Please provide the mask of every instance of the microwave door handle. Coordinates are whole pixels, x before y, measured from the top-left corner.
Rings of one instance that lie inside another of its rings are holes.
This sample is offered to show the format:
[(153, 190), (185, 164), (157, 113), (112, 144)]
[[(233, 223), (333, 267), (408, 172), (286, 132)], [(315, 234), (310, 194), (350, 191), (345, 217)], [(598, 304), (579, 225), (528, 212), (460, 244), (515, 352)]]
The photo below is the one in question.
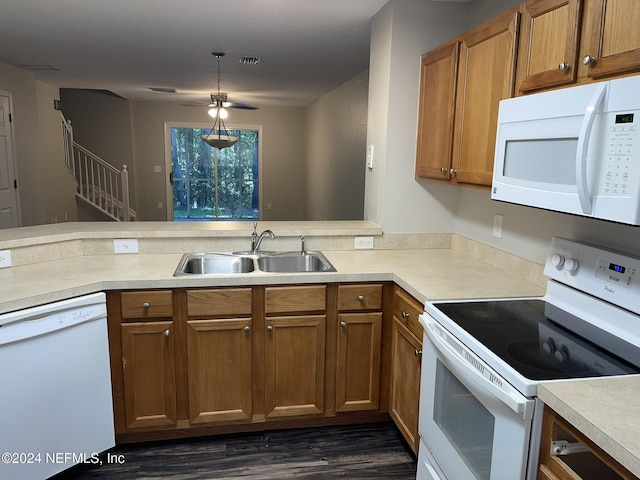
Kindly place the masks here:
[(456, 351), (431, 330), (432, 321), (427, 319), (427, 326), (424, 330), (435, 347), (446, 360), (447, 367), (456, 375), (474, 383), (493, 396), (497, 398), (525, 420), (531, 418), (532, 412), (531, 404), (534, 403), (515, 391), (511, 392), (503, 389), (494, 384), (486, 378), (460, 357)]
[(578, 196), (582, 210), (584, 214), (591, 214), (593, 210), (591, 195), (589, 191), (587, 170), (588, 160), (588, 149), (593, 125), (599, 108), (605, 97), (606, 87), (606, 82), (596, 86), (596, 90), (592, 96), (586, 109), (579, 133), (576, 155), (576, 183)]

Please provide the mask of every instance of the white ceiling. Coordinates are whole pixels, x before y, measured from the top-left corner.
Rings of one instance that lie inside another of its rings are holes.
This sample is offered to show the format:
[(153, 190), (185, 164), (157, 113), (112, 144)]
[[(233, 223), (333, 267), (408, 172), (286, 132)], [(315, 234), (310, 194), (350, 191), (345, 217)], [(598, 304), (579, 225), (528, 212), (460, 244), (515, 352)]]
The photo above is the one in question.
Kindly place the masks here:
[[(0, 11), (0, 61), (14, 65), (51, 65), (60, 71), (34, 71), (37, 79), (62, 88), (80, 88), (108, 90), (127, 99), (180, 102), (208, 101), (208, 94), (216, 91), (216, 60), (211, 51), (226, 52), (222, 60), (221, 91), (229, 93), (229, 100), (260, 106), (304, 106), (366, 69), (369, 63), (370, 20), (388, 0), (104, 0), (2, 0)], [(258, 65), (239, 64), (240, 56), (262, 57)], [(176, 88), (176, 94), (152, 92), (149, 87)]]

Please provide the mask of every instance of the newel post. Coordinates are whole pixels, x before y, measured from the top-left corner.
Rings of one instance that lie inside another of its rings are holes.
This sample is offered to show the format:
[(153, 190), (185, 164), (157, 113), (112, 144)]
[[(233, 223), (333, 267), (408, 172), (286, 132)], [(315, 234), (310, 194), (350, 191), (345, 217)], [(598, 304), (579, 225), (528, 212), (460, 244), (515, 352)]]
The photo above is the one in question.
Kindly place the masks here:
[(123, 164), (123, 170), (121, 171), (122, 193), (123, 221), (128, 222), (130, 221), (130, 204), (128, 182), (128, 175), (127, 166)]

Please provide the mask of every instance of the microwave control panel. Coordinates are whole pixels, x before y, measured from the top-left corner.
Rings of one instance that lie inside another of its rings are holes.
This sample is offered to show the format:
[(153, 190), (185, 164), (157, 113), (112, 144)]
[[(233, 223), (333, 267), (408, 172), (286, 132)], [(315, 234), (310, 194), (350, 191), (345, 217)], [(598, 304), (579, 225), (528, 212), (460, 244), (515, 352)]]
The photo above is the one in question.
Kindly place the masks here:
[(636, 111), (608, 113), (606, 117), (606, 131), (604, 160), (601, 185), (599, 193), (608, 196), (629, 196), (633, 191), (637, 173), (640, 141), (640, 111)]

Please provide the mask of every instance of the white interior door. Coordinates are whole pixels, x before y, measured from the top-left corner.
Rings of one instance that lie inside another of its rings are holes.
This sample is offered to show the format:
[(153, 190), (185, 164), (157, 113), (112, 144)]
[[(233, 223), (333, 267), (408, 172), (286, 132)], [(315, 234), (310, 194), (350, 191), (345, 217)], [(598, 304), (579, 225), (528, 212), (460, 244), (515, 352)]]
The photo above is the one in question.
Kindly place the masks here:
[(12, 127), (10, 119), (10, 97), (0, 93), (0, 228), (10, 228), (20, 226), (20, 222), (19, 203), (17, 185), (17, 174), (15, 162), (12, 138)]

